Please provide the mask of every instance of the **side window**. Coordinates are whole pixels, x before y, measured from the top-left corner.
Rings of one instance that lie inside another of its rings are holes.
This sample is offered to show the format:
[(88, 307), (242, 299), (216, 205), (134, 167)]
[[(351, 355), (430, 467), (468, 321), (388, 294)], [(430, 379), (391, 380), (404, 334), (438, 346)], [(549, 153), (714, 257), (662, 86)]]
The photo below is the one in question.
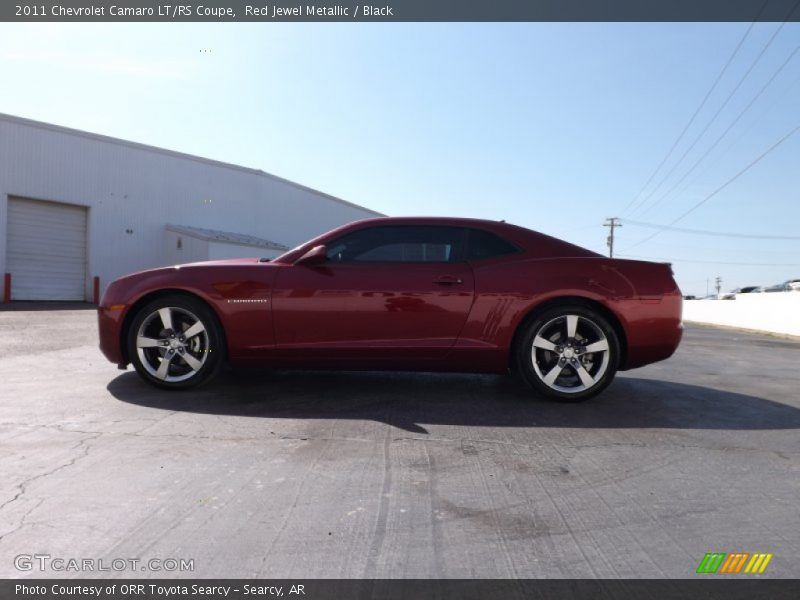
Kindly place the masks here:
[(329, 243), (328, 260), (334, 262), (455, 262), (462, 260), (462, 250), (464, 230), (456, 227), (430, 226), (383, 226), (359, 230)]
[(478, 229), (470, 229), (468, 236), (468, 260), (478, 260), (511, 254), (515, 253), (519, 251), (517, 247), (497, 235), (487, 231)]

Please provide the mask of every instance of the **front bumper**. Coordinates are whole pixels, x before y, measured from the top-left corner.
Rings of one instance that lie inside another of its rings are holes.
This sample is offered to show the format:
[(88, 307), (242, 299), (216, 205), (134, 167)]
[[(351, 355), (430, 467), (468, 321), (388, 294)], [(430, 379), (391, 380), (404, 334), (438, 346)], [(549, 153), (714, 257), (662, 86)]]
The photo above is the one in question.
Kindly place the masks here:
[(127, 307), (123, 305), (118, 305), (104, 306), (102, 302), (98, 309), (98, 317), (99, 347), (104, 356), (111, 362), (121, 366), (127, 365), (128, 361), (124, 356), (122, 348), (122, 343), (121, 334)]

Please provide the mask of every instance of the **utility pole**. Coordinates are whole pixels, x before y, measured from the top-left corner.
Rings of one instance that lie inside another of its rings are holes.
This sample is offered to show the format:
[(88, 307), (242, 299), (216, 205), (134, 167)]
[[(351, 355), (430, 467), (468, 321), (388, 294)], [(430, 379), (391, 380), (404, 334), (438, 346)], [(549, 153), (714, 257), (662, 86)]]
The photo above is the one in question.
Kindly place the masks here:
[(607, 244), (609, 248), (609, 257), (613, 259), (614, 239), (614, 231), (616, 227), (622, 227), (622, 224), (619, 222), (620, 218), (616, 217), (607, 218), (603, 226), (610, 227), (610, 234), (607, 238)]
[(722, 278), (718, 275), (715, 280), (715, 286), (718, 297), (719, 295), (721, 290)]

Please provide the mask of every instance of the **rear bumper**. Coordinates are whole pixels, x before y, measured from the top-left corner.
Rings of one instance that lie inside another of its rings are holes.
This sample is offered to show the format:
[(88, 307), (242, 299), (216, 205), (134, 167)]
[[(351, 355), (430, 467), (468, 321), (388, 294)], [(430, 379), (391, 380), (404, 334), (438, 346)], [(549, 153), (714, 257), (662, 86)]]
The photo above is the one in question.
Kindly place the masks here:
[(666, 359), (673, 355), (679, 345), (683, 335), (682, 312), (682, 297), (677, 293), (665, 295), (659, 303), (643, 302), (638, 300), (630, 301), (626, 307), (627, 325), (627, 346), (626, 359), (620, 370), (632, 369)]

